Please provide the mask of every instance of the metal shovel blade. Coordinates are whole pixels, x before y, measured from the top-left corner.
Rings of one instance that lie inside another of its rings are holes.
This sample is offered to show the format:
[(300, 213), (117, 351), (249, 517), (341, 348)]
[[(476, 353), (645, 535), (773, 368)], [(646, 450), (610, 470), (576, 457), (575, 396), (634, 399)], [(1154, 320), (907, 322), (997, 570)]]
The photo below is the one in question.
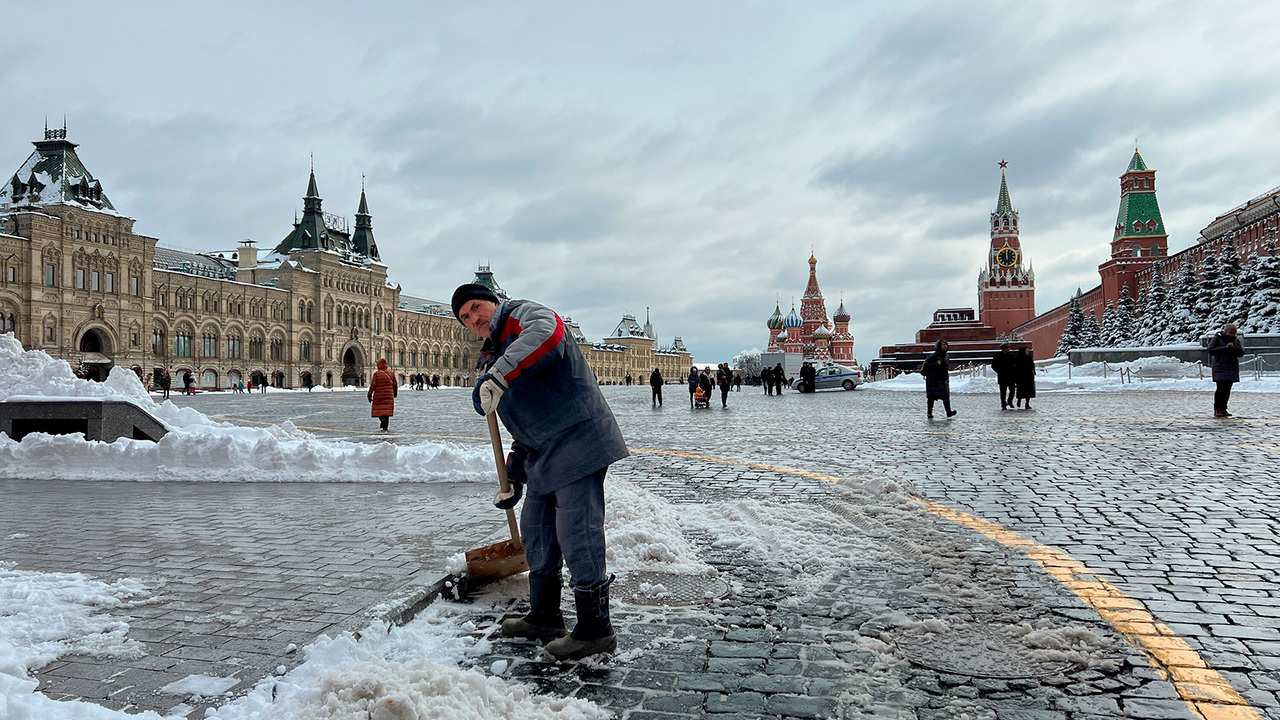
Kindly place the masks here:
[(523, 547), (510, 540), (505, 540), (494, 544), (470, 550), (465, 553), (468, 575), (472, 580), (495, 580), (526, 572), (529, 568)]

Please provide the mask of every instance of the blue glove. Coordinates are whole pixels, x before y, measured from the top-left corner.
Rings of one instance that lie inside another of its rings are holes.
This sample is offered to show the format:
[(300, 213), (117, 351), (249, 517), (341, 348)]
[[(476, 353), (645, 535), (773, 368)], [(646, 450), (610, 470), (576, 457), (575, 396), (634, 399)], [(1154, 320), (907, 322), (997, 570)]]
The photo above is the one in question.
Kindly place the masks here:
[(479, 377), (473, 390), (473, 405), (477, 413), (483, 416), (495, 412), (503, 394), (506, 389), (505, 384), (496, 376), (490, 373), (486, 373)]
[(500, 492), (495, 495), (494, 504), (497, 508), (506, 510), (514, 508), (522, 498), (524, 484), (528, 480), (524, 468), (524, 457), (514, 452), (508, 455), (506, 466), (509, 491), (505, 493)]

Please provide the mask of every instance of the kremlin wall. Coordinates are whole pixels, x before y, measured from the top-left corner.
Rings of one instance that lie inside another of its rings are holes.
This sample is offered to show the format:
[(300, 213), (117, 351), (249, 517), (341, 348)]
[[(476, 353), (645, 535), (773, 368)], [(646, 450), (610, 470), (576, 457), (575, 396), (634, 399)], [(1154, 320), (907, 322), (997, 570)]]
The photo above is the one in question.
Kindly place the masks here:
[[(882, 347), (870, 370), (885, 366), (914, 371), (940, 338), (949, 341), (952, 362), (987, 362), (1003, 342), (1009, 342), (1012, 348), (1027, 347), (1037, 359), (1053, 357), (1066, 323), (1070, 299), (1038, 316), (1035, 311), (1035, 274), (1029, 262), (1024, 266), (1016, 211), (1012, 206), (1002, 161), (1002, 178), (995, 211), (991, 214), (990, 241), (986, 268), (978, 275), (978, 308), (942, 308), (934, 312), (933, 323), (917, 332), (915, 342)], [(1264, 243), (1268, 233), (1274, 233), (1280, 223), (1280, 187), (1265, 193), (1215, 218), (1201, 233), (1196, 245), (1170, 256), (1168, 252), (1168, 239), (1156, 195), (1155, 170), (1149, 168), (1136, 148), (1128, 166), (1120, 178), (1120, 204), (1110, 244), (1110, 255), (1099, 267), (1099, 285), (1079, 293), (1084, 315), (1092, 314), (1101, 322), (1108, 307), (1116, 307), (1125, 288), (1134, 299), (1142, 298), (1158, 264), (1167, 269), (1163, 276), (1166, 283), (1174, 281), (1182, 264), (1189, 262), (1198, 274), (1206, 256), (1220, 254), (1232, 238), (1242, 261), (1255, 253), (1265, 255)]]

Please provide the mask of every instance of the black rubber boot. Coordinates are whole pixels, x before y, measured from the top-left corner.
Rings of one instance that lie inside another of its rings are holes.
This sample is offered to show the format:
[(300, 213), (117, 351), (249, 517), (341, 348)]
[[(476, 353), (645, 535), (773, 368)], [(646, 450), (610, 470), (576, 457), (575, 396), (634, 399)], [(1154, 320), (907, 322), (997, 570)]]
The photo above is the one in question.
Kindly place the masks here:
[(562, 637), (566, 634), (566, 627), (560, 606), (562, 583), (560, 572), (552, 574), (529, 574), (531, 610), (529, 614), (521, 618), (508, 618), (502, 622), (500, 631), (503, 636), (523, 638), (546, 642)]
[(548, 642), (544, 647), (544, 652), (558, 661), (577, 660), (596, 654), (614, 652), (617, 647), (617, 639), (610, 622), (609, 611), (609, 587), (615, 578), (611, 577), (591, 589), (574, 589), (575, 601), (578, 621), (571, 635)]

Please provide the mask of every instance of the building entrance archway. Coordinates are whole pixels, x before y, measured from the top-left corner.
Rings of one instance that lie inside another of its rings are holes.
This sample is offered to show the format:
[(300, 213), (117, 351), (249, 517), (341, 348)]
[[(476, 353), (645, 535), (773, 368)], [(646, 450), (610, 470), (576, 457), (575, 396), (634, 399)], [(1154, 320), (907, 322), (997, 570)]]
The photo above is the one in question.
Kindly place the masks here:
[(81, 355), (80, 372), (85, 378), (100, 382), (106, 380), (114, 363), (110, 355), (112, 351), (109, 337), (102, 330), (91, 328), (84, 331), (78, 344)]
[(351, 346), (346, 349), (342, 356), (343, 368), (341, 379), (342, 385), (347, 386), (359, 386), (364, 384), (363, 371), (364, 362), (359, 349), (355, 346)]

